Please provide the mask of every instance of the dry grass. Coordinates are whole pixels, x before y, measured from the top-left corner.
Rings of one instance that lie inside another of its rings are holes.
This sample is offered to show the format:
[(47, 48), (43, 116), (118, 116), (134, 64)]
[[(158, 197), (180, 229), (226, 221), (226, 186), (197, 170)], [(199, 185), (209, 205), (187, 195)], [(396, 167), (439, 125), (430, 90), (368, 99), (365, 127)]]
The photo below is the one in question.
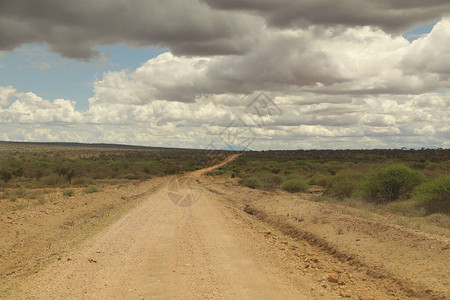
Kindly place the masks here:
[(339, 212), (349, 215), (368, 220), (379, 221), (403, 227), (428, 233), (441, 235), (450, 237), (447, 229), (450, 229), (450, 216), (446, 214), (438, 214), (426, 215), (425, 210), (419, 207), (417, 201), (411, 199), (399, 202), (396, 202), (383, 205), (379, 205), (362, 201), (356, 198), (348, 198), (342, 201), (337, 200), (329, 197), (323, 197), (317, 196), (313, 198), (316, 201), (327, 203), (334, 206)]
[[(56, 259), (56, 254), (60, 255), (116, 220), (124, 213), (144, 198), (136, 196), (151, 190), (156, 185), (150, 182), (143, 182), (136, 186), (130, 184), (118, 190), (117, 186), (104, 186), (102, 192), (87, 195), (81, 192), (81, 188), (72, 188), (75, 192), (75, 197), (67, 197), (62, 194), (63, 189), (58, 188), (34, 190), (35, 193), (43, 192), (36, 199), (17, 198), (14, 202), (4, 199), (0, 200), (0, 225), (2, 229), (2, 234), (0, 238), (0, 256), (5, 259), (0, 260), (0, 274), (11, 274), (0, 278), (0, 298), (7, 297), (10, 292), (24, 277), (34, 273), (48, 263)], [(25, 197), (28, 192), (24, 189), (17, 193)], [(156, 182), (161, 179), (155, 178)], [(12, 191), (10, 193), (18, 194)]]

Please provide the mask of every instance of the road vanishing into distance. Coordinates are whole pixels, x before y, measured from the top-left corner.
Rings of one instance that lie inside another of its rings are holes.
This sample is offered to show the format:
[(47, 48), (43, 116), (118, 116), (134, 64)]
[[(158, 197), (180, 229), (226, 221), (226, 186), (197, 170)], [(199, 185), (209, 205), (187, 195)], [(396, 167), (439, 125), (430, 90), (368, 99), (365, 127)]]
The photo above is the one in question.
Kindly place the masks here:
[[(81, 244), (69, 250), (56, 261), (48, 265), (21, 285), (20, 290), (10, 295), (11, 299), (344, 299), (373, 299), (434, 298), (419, 289), (418, 295), (408, 290), (407, 285), (364, 268), (363, 264), (347, 263), (348, 257), (337, 259), (335, 251), (331, 255), (329, 245), (317, 247), (310, 245), (314, 240), (298, 240), (290, 239), (235, 204), (238, 198), (244, 201), (249, 197), (264, 198), (265, 192), (230, 186), (226, 182), (216, 183), (205, 174), (231, 161), (236, 155), (218, 165), (181, 176), (166, 176), (157, 187), (117, 221)], [(312, 212), (316, 203), (307, 201), (303, 204)], [(267, 203), (276, 203), (281, 200), (274, 193)], [(298, 217), (295, 224), (302, 224)], [(371, 246), (366, 248), (369, 255)], [(293, 196), (286, 194), (289, 200)], [(269, 206), (268, 210), (275, 210)]]

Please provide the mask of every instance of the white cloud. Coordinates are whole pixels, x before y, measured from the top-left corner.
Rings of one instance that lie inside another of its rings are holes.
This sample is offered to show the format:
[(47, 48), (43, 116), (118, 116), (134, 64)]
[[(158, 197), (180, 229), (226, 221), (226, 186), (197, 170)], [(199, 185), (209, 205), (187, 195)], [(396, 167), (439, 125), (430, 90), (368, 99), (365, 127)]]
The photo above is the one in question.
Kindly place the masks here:
[[(241, 55), (201, 57), (178, 56), (168, 52), (149, 60), (135, 70), (104, 73), (102, 78), (93, 83), (94, 95), (89, 101), (89, 109), (85, 112), (76, 111), (74, 101), (59, 99), (50, 101), (31, 93), (17, 93), (13, 87), (0, 87), (0, 118), (2, 139), (21, 140), (74, 141), (140, 144), (179, 147), (204, 147), (212, 142), (222, 148), (227, 143), (220, 134), (229, 129), (241, 129), (248, 125), (255, 140), (250, 147), (254, 149), (275, 148), (360, 148), (416, 146), (443, 147), (447, 143), (450, 97), (448, 93), (437, 93), (433, 91), (450, 88), (446, 59), (449, 52), (445, 45), (450, 43), (450, 21), (446, 18), (436, 25), (430, 34), (410, 44), (404, 37), (390, 35), (371, 27), (336, 29), (317, 27), (295, 30), (286, 29), (280, 30), (268, 29), (258, 47)], [(281, 108), (281, 113), (257, 118), (245, 111), (259, 91), (263, 91)], [(237, 116), (246, 123), (231, 128), (227, 127)], [(16, 100), (7, 107), (11, 99)]]
[(389, 115), (365, 114), (361, 119), (362, 123), (367, 126), (376, 127), (387, 127), (394, 126), (396, 125), (396, 121), (395, 116)]
[(54, 122), (73, 123), (83, 122), (83, 117), (81, 112), (75, 110), (75, 102), (62, 99), (57, 99), (53, 101), (46, 100), (30, 92), (26, 93), (14, 93), (13, 96), (17, 98), (9, 107), (1, 111), (0, 112), (0, 123), (49, 123)]
[(450, 44), (450, 18), (445, 18), (437, 23), (429, 34), (412, 42), (409, 53), (404, 58), (402, 62), (406, 72), (413, 73), (418, 71), (436, 74), (436, 78), (439, 80), (446, 80), (448, 84), (450, 73), (450, 47), (447, 46)]
[[(53, 141), (72, 141), (141, 144), (145, 145), (201, 148), (213, 143), (218, 147), (225, 147), (228, 141), (222, 135), (231, 121), (238, 116), (247, 123), (239, 125), (238, 131), (250, 125), (253, 141), (249, 147), (253, 149), (275, 148), (279, 149), (312, 148), (363, 148), (405, 146), (414, 147), (424, 143), (428, 147), (443, 147), (450, 128), (441, 125), (448, 123), (448, 112), (442, 107), (448, 107), (450, 97), (446, 94), (432, 94), (401, 96), (373, 96), (340, 103), (309, 102), (314, 94), (305, 93), (291, 98), (288, 94), (274, 99), (283, 111), (281, 115), (264, 117), (264, 126), (255, 126), (254, 118), (246, 113), (246, 108), (252, 98), (239, 98), (243, 102), (238, 106), (227, 107), (206, 99), (200, 99), (194, 103), (187, 103), (159, 100), (143, 105), (132, 105), (117, 103), (93, 103), (88, 111), (83, 113), (74, 110), (74, 103), (60, 99), (52, 101), (45, 100), (31, 93), (18, 93), (16, 101), (9, 107), (0, 111), (1, 135), (4, 140)], [(432, 99), (427, 105), (426, 99)]]
[(7, 106), (10, 102), (10, 100), (14, 95), (16, 91), (16, 89), (11, 86), (0, 86), (0, 106)]
[(239, 56), (192, 57), (176, 56), (168, 52), (150, 60), (134, 71), (106, 72), (102, 79), (94, 82), (95, 96), (89, 100), (92, 103), (106, 102), (142, 105), (157, 100), (163, 100), (183, 102), (193, 102), (206, 95), (224, 98), (220, 100), (230, 102), (229, 96), (247, 94), (260, 90), (276, 92), (283, 94), (293, 94), (309, 91), (321, 94), (338, 95), (422, 94), (450, 87), (449, 71), (450, 51), (444, 46), (450, 43), (450, 19), (442, 19), (428, 36), (410, 43), (401, 36), (393, 36), (371, 27), (349, 28), (345, 30), (314, 28), (307, 30), (285, 31), (267, 31), (264, 39), (255, 50)]
[(434, 134), (436, 132), (432, 125), (427, 125), (422, 128), (421, 129), (417, 128), (413, 131), (417, 134), (421, 135), (425, 135)]

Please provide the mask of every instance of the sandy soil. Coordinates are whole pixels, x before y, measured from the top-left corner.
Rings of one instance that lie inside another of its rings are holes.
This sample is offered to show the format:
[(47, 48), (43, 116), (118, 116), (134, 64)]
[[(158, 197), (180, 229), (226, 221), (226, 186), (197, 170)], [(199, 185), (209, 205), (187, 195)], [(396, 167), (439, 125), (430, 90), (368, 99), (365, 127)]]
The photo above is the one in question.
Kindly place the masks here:
[(280, 191), (274, 192), (254, 190), (238, 186), (231, 181), (211, 177), (205, 179), (205, 185), (211, 191), (221, 195), (225, 200), (276, 230), (283, 236), (292, 238), (295, 242), (303, 242), (306, 253), (313, 254), (320, 258), (324, 272), (330, 274), (335, 273), (346, 280), (345, 286), (353, 297), (357, 298), (363, 295), (376, 296), (377, 299), (399, 298), (436, 299), (448, 299), (450, 295), (450, 240), (445, 237), (421, 232), (386, 223), (383, 217), (367, 220), (343, 213), (346, 209), (339, 208), (334, 205), (307, 201), (308, 195), (294, 195)]
[[(445, 299), (448, 295), (448, 241), (442, 238), (406, 231), (400, 228), (385, 229), (381, 224), (365, 224), (366, 231), (376, 229), (377, 235), (363, 234), (362, 221), (349, 220), (325, 207), (318, 207), (316, 203), (300, 200), (284, 193), (273, 194), (216, 182), (202, 174), (211, 168), (177, 179), (174, 186), (172, 178), (157, 179), (167, 184), (154, 185), (154, 191), (141, 195), (142, 201), (113, 224), (82, 243), (69, 249), (37, 273), (27, 278), (16, 291), (8, 296), (12, 299), (341, 299), (385, 299), (426, 298)], [(302, 215), (292, 215), (301, 206)], [(338, 229), (346, 224), (353, 227), (343, 227), (343, 233)], [(392, 255), (390, 259), (380, 259), (387, 255)], [(327, 222), (317, 221), (326, 216)]]

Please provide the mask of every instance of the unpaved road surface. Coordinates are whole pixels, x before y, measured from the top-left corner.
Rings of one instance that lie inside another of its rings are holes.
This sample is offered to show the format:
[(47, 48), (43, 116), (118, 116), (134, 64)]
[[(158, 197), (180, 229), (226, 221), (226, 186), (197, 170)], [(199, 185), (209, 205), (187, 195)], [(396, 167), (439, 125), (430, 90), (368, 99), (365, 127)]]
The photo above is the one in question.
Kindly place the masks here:
[(372, 277), (357, 278), (357, 270), (343, 274), (345, 268), (338, 262), (334, 263), (327, 253), (318, 253), (305, 242), (291, 240), (252, 216), (247, 214), (233, 205), (233, 196), (225, 195), (213, 187), (214, 183), (202, 174), (212, 168), (191, 173), (189, 180), (182, 180), (177, 193), (181, 196), (189, 194), (191, 205), (179, 205), (170, 194), (174, 190), (169, 178), (167, 183), (146, 197), (141, 203), (113, 224), (27, 280), (18, 292), (10, 297), (14, 299), (343, 299), (403, 299), (408, 295), (389, 287), (377, 285)]
[[(22, 293), (16, 298), (65, 299), (270, 299), (310, 299), (309, 288), (307, 284), (286, 279), (281, 271), (264, 265), (269, 259), (255, 257), (253, 247), (265, 247), (266, 240), (256, 241), (247, 235), (240, 227), (232, 210), (221, 207), (211, 192), (203, 191), (195, 205), (188, 207), (179, 207), (168, 199), (166, 187), (162, 187), (150, 196), (138, 207), (131, 211), (117, 222), (53, 265), (39, 274), (22, 288)], [(198, 171), (194, 176), (202, 176)]]

